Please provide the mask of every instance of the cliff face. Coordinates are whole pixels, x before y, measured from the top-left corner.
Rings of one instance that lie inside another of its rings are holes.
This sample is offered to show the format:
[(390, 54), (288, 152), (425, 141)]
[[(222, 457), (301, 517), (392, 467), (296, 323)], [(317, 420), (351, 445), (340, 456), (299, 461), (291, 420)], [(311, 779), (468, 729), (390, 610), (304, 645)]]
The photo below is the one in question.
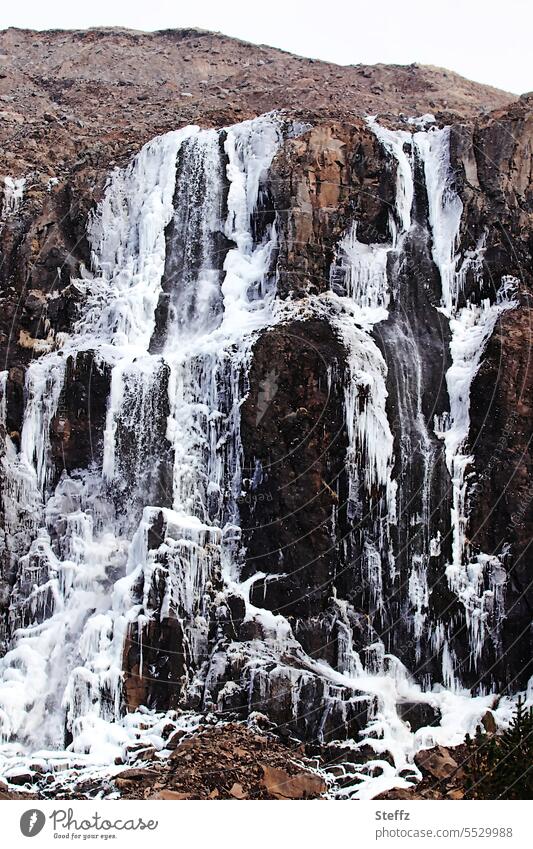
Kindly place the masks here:
[[(504, 108), (508, 96), (431, 68), (340, 68), (204, 33), (34, 33), (7, 31), (0, 36), (6, 62), (4, 102), (5, 182), (0, 241), (3, 464), (1, 617), (6, 670), (18, 664), (16, 628), (44, 624), (27, 657), (67, 643), (53, 694), (44, 679), (32, 697), (46, 713), (45, 743), (90, 749), (86, 728), (139, 709), (208, 711), (242, 718), (257, 710), (304, 739), (357, 738), (372, 719), (393, 715), (413, 729), (438, 723), (444, 706), (428, 688), (470, 686), (474, 693), (517, 691), (531, 675), (531, 412), (532, 110), (527, 97)], [(39, 733), (13, 710), (7, 735), (32, 747)], [(126, 162), (152, 136), (195, 122), (205, 129), (166, 134)], [(391, 705), (371, 680), (397, 682)], [(401, 116), (436, 112), (426, 128)], [(410, 688), (399, 663), (405, 666), (425, 692)], [(33, 57), (23, 79), (19, 56), (23, 49)], [(377, 124), (362, 119), (367, 112), (386, 114)], [(275, 107), (281, 113), (241, 123)]]
[[(499, 317), (472, 387), (470, 444), (474, 459), (474, 481), (469, 532), (474, 544), (486, 551), (501, 551), (508, 545), (510, 553), (507, 604), (512, 613), (503, 624), (506, 644), (515, 646), (518, 664), (525, 669), (530, 669), (528, 641), (533, 605), (531, 590), (529, 546), (532, 538), (531, 467), (531, 373), (530, 361), (531, 275), (531, 232), (533, 205), (531, 174), (532, 116), (526, 99), (523, 107), (516, 106), (473, 128), (457, 128), (457, 165), (470, 233), (462, 237), (471, 239), (483, 231), (487, 232), (486, 271), (493, 286), (502, 274), (514, 274), (521, 282), (516, 308)], [(500, 668), (507, 662), (503, 659), (497, 661)]]

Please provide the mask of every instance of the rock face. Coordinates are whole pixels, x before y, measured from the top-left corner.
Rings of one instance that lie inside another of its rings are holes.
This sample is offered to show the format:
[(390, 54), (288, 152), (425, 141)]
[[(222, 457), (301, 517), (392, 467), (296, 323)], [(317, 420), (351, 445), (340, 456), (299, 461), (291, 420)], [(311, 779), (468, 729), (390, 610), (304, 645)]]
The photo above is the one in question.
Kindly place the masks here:
[[(532, 222), (531, 143), (533, 128), (528, 99), (523, 104), (503, 113), (497, 112), (491, 122), (484, 121), (474, 128), (458, 127), (454, 137), (459, 178), (470, 230), (465, 236), (471, 240), (486, 232), (487, 246), (485, 257), (489, 290), (504, 268), (522, 281), (517, 307), (499, 318), (471, 389), (471, 428), (469, 440), (474, 456), (475, 481), (472, 492), (470, 533), (475, 544), (485, 551), (512, 551), (507, 590), (507, 603), (514, 613), (503, 624), (506, 644), (514, 644), (524, 681), (531, 675), (530, 645), (532, 601), (528, 548), (532, 533), (531, 460), (531, 370), (529, 366), (531, 297), (531, 226)], [(509, 654), (505, 653), (496, 660), (497, 675), (509, 677)]]
[[(20, 91), (12, 138), (1, 159), (6, 178), (0, 228), (3, 490), (0, 607), (6, 670), (18, 669), (16, 629), (41, 623), (35, 654), (67, 641), (68, 650), (55, 665), (54, 693), (42, 675), (31, 698), (49, 717), (41, 747), (78, 739), (90, 750), (86, 729), (137, 711), (187, 709), (245, 718), (258, 709), (302, 740), (351, 738), (393, 714), (412, 728), (439, 723), (439, 698), (427, 692), (434, 685), (471, 687), (475, 693), (524, 687), (531, 671), (531, 415), (532, 110), (528, 97), (504, 107), (509, 97), (432, 68), (340, 68), (194, 31), (146, 34), (124, 32), (30, 33), (9, 30), (0, 35), (10, 68), (0, 84)], [(278, 762), (263, 769), (260, 795), (294, 798), (322, 792), (305, 774), (281, 781)], [(41, 730), (29, 726), (25, 715), (10, 715), (10, 736), (33, 746)], [(144, 147), (131, 165), (107, 175), (153, 136), (192, 121), (205, 128), (165, 136)], [(368, 678), (406, 683), (389, 705)], [(406, 120), (400, 113), (436, 112), (432, 130)], [(22, 83), (18, 53), (31, 44), (32, 74)], [(235, 772), (223, 793), (240, 799), (250, 792)], [(229, 127), (275, 107), (283, 112)], [(402, 664), (426, 691), (410, 689)], [(383, 113), (377, 125), (359, 117), (367, 111)], [(188, 792), (177, 786), (157, 788), (162, 794)]]
[(244, 469), (246, 483), (241, 497), (240, 510), (247, 555), (245, 569), (246, 577), (265, 572), (269, 579), (254, 581), (251, 599), (272, 610), (303, 620), (322, 611), (336, 572), (337, 557), (332, 542), (335, 537), (333, 515), (338, 504), (345, 501), (346, 495), (343, 475), (346, 446), (342, 399), (340, 391), (344, 352), (327, 322), (288, 322), (262, 336), (256, 345), (250, 378), (251, 390), (243, 407), (242, 437), (245, 448)]
[(321, 293), (329, 288), (330, 270), (338, 241), (346, 230), (346, 221), (356, 218), (359, 223), (359, 237), (368, 242), (387, 241), (389, 208), (394, 204), (394, 186), (386, 156), (374, 135), (366, 130), (361, 120), (354, 124), (332, 123), (313, 127), (304, 138), (297, 138), (287, 144), (276, 159), (276, 177), (273, 187), (275, 205), (279, 212), (279, 226), (283, 229), (278, 266), (279, 275), (278, 284), (281, 297), (299, 297)]

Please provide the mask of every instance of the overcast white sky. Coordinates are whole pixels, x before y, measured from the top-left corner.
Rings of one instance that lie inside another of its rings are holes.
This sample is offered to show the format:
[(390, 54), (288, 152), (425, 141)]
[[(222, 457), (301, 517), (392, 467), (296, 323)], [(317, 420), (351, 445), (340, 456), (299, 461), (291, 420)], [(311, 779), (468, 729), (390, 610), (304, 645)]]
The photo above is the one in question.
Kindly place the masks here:
[(533, 90), (532, 32), (533, 28), (533, 0), (387, 0), (247, 0), (189, 0), (50, 0), (2, 0), (0, 11), (0, 29), (11, 26), (40, 29), (57, 28), (84, 28), (92, 26), (121, 26), (146, 30), (194, 26), (218, 31), (253, 42), (269, 44), (295, 53), (345, 64), (385, 62), (407, 64), (413, 61), (447, 67), (469, 78), (518, 93)]

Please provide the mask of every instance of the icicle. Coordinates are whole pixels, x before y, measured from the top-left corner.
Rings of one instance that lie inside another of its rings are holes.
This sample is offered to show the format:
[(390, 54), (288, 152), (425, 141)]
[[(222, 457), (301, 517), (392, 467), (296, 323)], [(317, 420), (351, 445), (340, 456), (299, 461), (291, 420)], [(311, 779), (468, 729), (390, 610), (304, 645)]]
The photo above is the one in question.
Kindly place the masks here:
[(66, 358), (60, 353), (46, 356), (32, 363), (27, 370), (26, 381), (26, 389), (28, 397), (24, 413), (24, 419), (21, 437), (21, 457), (30, 467), (35, 466), (38, 488), (42, 491), (47, 485), (51, 466), (50, 455), (51, 448), (50, 431), (52, 420), (56, 414), (60, 395), (64, 382)]
[(8, 176), (4, 178), (4, 191), (2, 211), (0, 218), (4, 219), (8, 217), (16, 215), (23, 199), (26, 178), (13, 178)]
[(426, 568), (426, 558), (421, 555), (414, 555), (412, 559), (412, 570), (409, 577), (409, 598), (414, 611), (413, 633), (417, 643), (416, 658), (418, 662), (421, 656), (421, 643), (424, 633), (428, 607), (429, 603), (429, 591)]
[(7, 384), (9, 372), (5, 370), (0, 372), (0, 427), (5, 435), (6, 428), (7, 408)]
[(236, 247), (228, 252), (224, 265), (225, 276), (222, 291), (224, 299), (224, 317), (222, 329), (226, 334), (242, 337), (246, 333), (264, 327), (271, 319), (272, 292), (268, 285), (268, 274), (276, 241), (275, 224), (270, 228), (265, 240), (258, 244), (254, 243), (254, 217), (259, 198), (260, 183), (264, 178), (281, 141), (281, 134), (278, 122), (267, 116), (230, 128), (224, 145), (228, 160), (227, 175), (230, 182), (228, 197), (228, 215), (225, 228), (226, 237), (236, 243)]
[(447, 315), (451, 315), (456, 308), (461, 291), (461, 276), (457, 274), (458, 257), (457, 250), (463, 205), (452, 184), (453, 176), (450, 164), (449, 148), (450, 128), (446, 126), (442, 129), (432, 128), (425, 132), (414, 133), (414, 141), (423, 162), (429, 210), (429, 221), (431, 229), (433, 258), (440, 274), (442, 290), (442, 304)]
[(359, 309), (357, 316), (358, 323), (371, 326), (378, 321), (386, 319), (390, 296), (387, 275), (387, 262), (392, 246), (377, 244), (365, 244), (358, 241), (357, 236), (357, 222), (354, 222), (348, 233), (340, 243), (339, 248), (339, 257), (337, 267), (345, 273), (343, 283), (347, 295)]
[(473, 462), (473, 456), (465, 450), (470, 426), (470, 387), (479, 367), (482, 355), (496, 323), (502, 313), (518, 305), (512, 297), (512, 281), (509, 277), (503, 284), (497, 301), (492, 305), (488, 299), (477, 305), (469, 304), (460, 310), (451, 322), (452, 338), (451, 345), (452, 363), (446, 376), (450, 402), (450, 414), (449, 423), (443, 434), (446, 450), (446, 460), (452, 481), (453, 495), (452, 519), (453, 546), (451, 563), (446, 570), (450, 585), (465, 605), (468, 621), (472, 623), (475, 630), (475, 656), (479, 656), (479, 641), (483, 641), (484, 629), (480, 623), (484, 601), (478, 590), (481, 585), (479, 574), (473, 563), (469, 563), (469, 552), (465, 534), (468, 512), (467, 473)]
[(108, 185), (104, 198), (90, 224), (88, 236), (92, 249), (93, 269), (97, 279), (88, 283), (88, 302), (86, 312), (76, 328), (77, 332), (95, 337), (100, 343), (106, 340), (118, 345), (131, 345), (137, 350), (146, 351), (154, 329), (155, 311), (160, 293), (165, 260), (165, 229), (172, 216), (175, 181), (176, 159), (183, 141), (198, 132), (198, 127), (188, 127), (156, 138), (145, 146), (126, 169), (115, 171)]
[(397, 175), (396, 196), (396, 211), (398, 224), (394, 223), (394, 219), (390, 219), (390, 223), (393, 234), (393, 247), (397, 246), (398, 236), (409, 231), (411, 226), (411, 212), (414, 196), (414, 182), (411, 157), (406, 152), (407, 147), (411, 153), (412, 143), (412, 136), (410, 132), (399, 130), (392, 131), (378, 124), (374, 117), (366, 119), (368, 124), (380, 142), (396, 162)]

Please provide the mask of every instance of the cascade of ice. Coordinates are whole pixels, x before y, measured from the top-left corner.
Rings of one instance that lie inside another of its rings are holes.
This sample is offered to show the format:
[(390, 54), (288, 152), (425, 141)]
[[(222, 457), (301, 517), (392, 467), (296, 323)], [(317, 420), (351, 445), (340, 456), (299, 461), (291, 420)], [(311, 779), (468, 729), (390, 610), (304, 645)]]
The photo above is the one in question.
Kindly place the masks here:
[[(474, 251), (466, 251), (462, 258), (459, 249), (460, 232), (463, 204), (453, 185), (453, 173), (450, 162), (450, 128), (435, 128), (414, 134), (414, 142), (423, 162), (431, 229), (433, 258), (440, 275), (442, 312), (449, 318), (451, 335), (450, 352), (452, 361), (446, 376), (451, 411), (435, 424), (435, 432), (444, 440), (446, 461), (452, 484), (451, 526), (452, 530), (452, 558), (446, 570), (449, 584), (464, 606), (470, 633), (471, 656), (474, 667), (480, 656), (490, 619), (498, 626), (501, 614), (503, 568), (497, 557), (470, 553), (465, 533), (468, 520), (468, 470), (474, 460), (467, 448), (470, 420), (470, 387), (479, 367), (483, 353), (499, 316), (506, 310), (518, 306), (512, 296), (516, 280), (503, 278), (493, 304), (489, 298), (482, 298), (484, 239)], [(477, 303), (466, 299), (465, 284), (468, 273), (473, 277)]]
[[(126, 743), (128, 735), (118, 720), (122, 710), (122, 654), (128, 629), (156, 614), (163, 618), (172, 612), (184, 622), (189, 657), (201, 655), (207, 632), (204, 595), (220, 559), (221, 536), (236, 519), (235, 495), (240, 481), (239, 409), (246, 389), (246, 367), (254, 332), (271, 321), (270, 261), (276, 236), (273, 224), (261, 230), (254, 218), (264, 177), (282, 137), (278, 120), (267, 116), (220, 133), (189, 128), (150, 141), (125, 170), (115, 172), (90, 226), (94, 277), (86, 276), (87, 307), (76, 328), (77, 335), (65, 341), (63, 350), (45, 356), (28, 368), (26, 405), (20, 455), (15, 462), (29, 471), (32, 492), (45, 494), (39, 529), (22, 560), (14, 594), (17, 629), (9, 652), (1, 659), (0, 714), (3, 739), (14, 737), (30, 746), (62, 746), (65, 724), (74, 751), (95, 753), (104, 759)], [(89, 350), (113, 367), (104, 442), (103, 469), (64, 475), (52, 493), (51, 463), (50, 428), (63, 386), (66, 356)], [(174, 457), (174, 476), (167, 489), (155, 486), (153, 468), (161, 439)], [(154, 354), (151, 348), (165, 296), (169, 307), (165, 329)], [(162, 576), (166, 585), (162, 607), (154, 611), (154, 589)], [(165, 228), (175, 228), (167, 257)], [(154, 549), (155, 525), (161, 532)]]
[[(221, 151), (221, 137), (211, 131), (200, 133), (190, 151), (187, 166), (178, 177), (171, 258), (171, 276), (164, 281), (179, 322), (171, 321), (166, 336), (157, 343), (169, 368), (169, 406), (167, 438), (174, 452), (171, 510), (163, 515), (163, 545), (167, 567), (165, 597), (161, 617), (171, 611), (181, 623), (190, 668), (186, 670), (185, 686), (193, 686), (194, 670), (205, 656), (208, 624), (206, 602), (206, 589), (220, 575), (221, 562), (228, 574), (235, 572), (234, 555), (238, 541), (236, 496), (240, 490), (240, 407), (246, 387), (246, 370), (254, 332), (272, 320), (267, 276), (276, 235), (272, 226), (257, 240), (255, 214), (261, 184), (281, 139), (278, 122), (268, 117), (229, 128)], [(203, 185), (194, 256), (187, 253), (192, 237), (179, 239), (190, 207), (189, 191)], [(160, 556), (156, 550), (137, 554), (133, 567), (143, 573), (143, 611), (150, 615), (149, 591), (153, 580), (153, 568)], [(199, 305), (197, 283), (208, 280), (209, 298)], [(224, 219), (222, 201), (226, 179), (229, 184)], [(186, 331), (180, 333), (179, 316), (188, 316)], [(145, 510), (145, 520), (153, 523), (154, 516)], [(222, 235), (227, 240), (225, 250), (221, 251)]]
[[(173, 508), (178, 513), (197, 515), (201, 520), (225, 523), (231, 518), (233, 490), (240, 482), (239, 412), (243, 396), (243, 383), (253, 332), (272, 321), (270, 294), (266, 280), (276, 235), (272, 226), (257, 243), (253, 238), (254, 216), (260, 186), (280, 140), (279, 129), (274, 121), (260, 119), (228, 129), (224, 143), (227, 165), (223, 165), (218, 134), (201, 133), (195, 146), (201, 152), (198, 166), (206, 183), (203, 202), (209, 208), (199, 218), (201, 229), (193, 261), (178, 258), (185, 270), (185, 279), (210, 279), (211, 297), (198, 309), (198, 287), (190, 284), (188, 292), (178, 287), (181, 313), (189, 315), (186, 333), (171, 329), (164, 342), (163, 355), (171, 370), (169, 388), (171, 411), (168, 426), (168, 438), (174, 447)], [(222, 220), (221, 209), (225, 172), (229, 181), (226, 217)], [(220, 247), (222, 233), (227, 241), (224, 253)], [(177, 205), (176, 218), (182, 213)]]
[[(445, 460), (452, 482), (451, 528), (452, 532), (452, 560), (446, 570), (449, 586), (464, 606), (470, 630), (474, 664), (482, 649), (488, 618), (501, 615), (496, 609), (502, 597), (502, 568), (497, 558), (481, 555), (469, 556), (465, 535), (467, 516), (467, 470), (473, 460), (465, 448), (469, 427), (469, 392), (484, 349), (500, 313), (514, 305), (504, 280), (495, 304), (487, 300), (460, 308), (467, 278), (475, 280), (481, 293), (483, 242), (461, 260), (458, 250), (463, 205), (454, 188), (449, 150), (450, 129), (432, 127), (412, 133), (381, 127), (374, 118), (367, 121), (396, 167), (396, 204), (389, 218), (390, 244), (362, 244), (357, 237), (357, 221), (339, 244), (339, 256), (331, 278), (334, 290), (343, 285), (347, 296), (340, 298), (345, 312), (338, 323), (350, 354), (349, 362), (351, 370), (346, 392), (347, 425), (349, 440), (348, 460), (351, 518), (361, 513), (360, 484), (362, 468), (366, 489), (385, 485), (387, 493), (386, 519), (376, 540), (366, 540), (362, 553), (363, 577), (371, 584), (374, 601), (381, 602), (384, 565), (388, 564), (393, 578), (397, 556), (393, 553), (387, 533), (389, 524), (398, 523), (398, 543), (410, 561), (407, 585), (411, 611), (411, 628), (416, 640), (416, 658), (420, 658), (431, 594), (428, 578), (430, 558), (440, 558), (441, 531), (431, 534), (434, 509), (432, 490), (441, 453), (436, 437), (445, 440)], [(451, 332), (450, 352), (452, 363), (446, 375), (450, 412), (437, 416), (434, 430), (421, 407), (424, 390), (424, 351), (412, 322), (408, 290), (419, 284), (402, 275), (402, 252), (406, 243), (423, 246), (425, 236), (415, 209), (415, 171), (418, 161), (422, 167), (428, 204), (428, 219), (432, 257), (441, 278), (441, 312), (448, 318)], [(394, 426), (401, 462), (393, 479), (393, 434), (387, 416), (387, 368), (371, 334), (377, 322), (384, 322), (380, 334), (390, 358), (389, 379), (394, 389)], [(445, 639), (439, 643), (445, 677), (449, 680), (450, 652)], [(366, 372), (367, 382), (363, 393), (361, 377)], [(368, 452), (371, 445), (380, 446), (376, 453)]]
[[(392, 478), (393, 456), (393, 439), (386, 411), (387, 393), (385, 383), (386, 367), (381, 353), (369, 334), (355, 324), (356, 314), (348, 312), (351, 305), (346, 304), (345, 309), (336, 316), (335, 325), (348, 352), (348, 372), (345, 390), (345, 410), (348, 441), (347, 465), (349, 490), (348, 495), (348, 518), (353, 522), (366, 525), (361, 491), (371, 498), (374, 491), (381, 493), (375, 508), (377, 517), (375, 526), (365, 536), (362, 554), (362, 578), (368, 584), (370, 597), (379, 610), (383, 604), (382, 551), (388, 559), (390, 541), (389, 529), (396, 516), (396, 488)], [(389, 560), (387, 565), (393, 570), (393, 561)]]
[(431, 514), (434, 507), (431, 496), (437, 456), (437, 447), (431, 437), (422, 407), (423, 390), (423, 352), (412, 327), (411, 318), (405, 309), (396, 313), (390, 334), (386, 336), (391, 354), (391, 368), (395, 399), (395, 434), (398, 441), (399, 468), (396, 481), (397, 493), (397, 512), (399, 529), (398, 550), (408, 561), (409, 574), (407, 580), (409, 600), (412, 612), (412, 630), (416, 640), (416, 659), (420, 660), (425, 621), (429, 605), (428, 571), (431, 554)]
[[(168, 682), (200, 700), (212, 691), (220, 705), (236, 685), (232, 677), (217, 689), (231, 663), (249, 676), (249, 704), (276, 698), (289, 686), (290, 709), (296, 718), (313, 686), (324, 701), (319, 736), (330, 714), (346, 725), (350, 710), (369, 705), (369, 724), (356, 747), (371, 746), (376, 758), (353, 769), (360, 798), (409, 782), (397, 774), (419, 775), (411, 759), (424, 745), (460, 743), (491, 704), (491, 697), (469, 700), (466, 695), (442, 690), (424, 693), (381, 642), (366, 647), (365, 665), (355, 650), (348, 601), (336, 600), (340, 620), (338, 669), (305, 654), (284, 617), (250, 604), (252, 583), (270, 577), (259, 573), (241, 582), (238, 497), (241, 484), (240, 408), (246, 395), (248, 367), (255, 335), (284, 315), (275, 305), (271, 264), (276, 248), (276, 226), (262, 211), (267, 172), (282, 137), (279, 119), (267, 116), (220, 131), (189, 128), (153, 140), (125, 170), (115, 172), (90, 227), (94, 276), (86, 276), (87, 308), (77, 326), (77, 335), (29, 367), (21, 454), (7, 436), (3, 460), (9, 482), (6, 534), (19, 568), (10, 614), (15, 629), (11, 649), (0, 661), (0, 734), (32, 750), (39, 746), (62, 747), (110, 764), (124, 749), (147, 714), (122, 717), (126, 698), (125, 657), (132, 644), (138, 660), (127, 669), (145, 696), (157, 676), (151, 661), (151, 637), (167, 620), (179, 623), (174, 653), (184, 657), (181, 679)], [(375, 121), (370, 124), (397, 169), (396, 205), (389, 222), (390, 244), (363, 244), (357, 237), (356, 223), (339, 246), (337, 263), (345, 287), (343, 295), (331, 292), (314, 306), (333, 321), (348, 352), (345, 398), (350, 521), (362, 520), (361, 571), (375, 612), (388, 605), (383, 573), (396, 580), (391, 530), (404, 510), (395, 474), (394, 429), (387, 414), (388, 392), (386, 359), (371, 332), (378, 321), (383, 327), (393, 311), (399, 257), (415, 229), (415, 154), (424, 161), (435, 259), (443, 277), (443, 309), (452, 310), (452, 366), (448, 374), (451, 425), (443, 437), (457, 496), (456, 515), (466, 514), (463, 447), (469, 430), (466, 394), (497, 316), (510, 300), (456, 309), (461, 269), (455, 255), (458, 225), (441, 130), (412, 134), (383, 129)], [(102, 466), (62, 475), (56, 487), (49, 434), (64, 382), (66, 357), (87, 350), (112, 368)], [(402, 323), (395, 325), (398, 362), (411, 368), (398, 391), (400, 428), (412, 440), (400, 446), (407, 462), (415, 447), (424, 460), (418, 525), (429, 525), (432, 445), (421, 407), (423, 364), (414, 335)], [(427, 559), (440, 553), (439, 538), (426, 535), (411, 553), (408, 583), (412, 632), (419, 643), (427, 633)], [(215, 648), (209, 640), (214, 604), (228, 593), (239, 597), (254, 638)], [(465, 570), (455, 555), (447, 577), (469, 611), (472, 585), (479, 589), (488, 568), (495, 585), (501, 573), (481, 556)], [(441, 725), (412, 732), (398, 708), (414, 702), (441, 710)], [(442, 654), (444, 684), (454, 686), (453, 652), (440, 622), (432, 633), (433, 647)], [(14, 506), (18, 497), (35, 517), (24, 542), (13, 538), (21, 520)], [(0, 415), (4, 404), (5, 375), (0, 382)]]
[(385, 149), (390, 155), (396, 166), (396, 220), (392, 213), (389, 217), (389, 224), (393, 239), (393, 247), (397, 246), (398, 238), (409, 231), (411, 224), (411, 215), (414, 196), (414, 182), (412, 160), (412, 136), (410, 132), (399, 130), (390, 130), (380, 125), (373, 116), (366, 120), (369, 126)]
[[(431, 379), (427, 373), (426, 350), (432, 339), (423, 328), (422, 315), (428, 328), (434, 325), (433, 308), (427, 299), (427, 282), (416, 268), (417, 257), (425, 254), (426, 228), (420, 208), (420, 188), (415, 186), (420, 156), (419, 149), (409, 131), (385, 129), (372, 119), (369, 123), (377, 138), (396, 163), (397, 179), (396, 219), (403, 223), (395, 255), (389, 269), (395, 301), (389, 319), (381, 334), (389, 365), (388, 384), (393, 395), (392, 411), (398, 460), (395, 479), (397, 490), (397, 550), (395, 554), (401, 585), (397, 590), (397, 611), (405, 610), (402, 600), (404, 586), (408, 589), (409, 608), (408, 622), (416, 643), (415, 660), (420, 661), (430, 599), (429, 579), (430, 559), (433, 555), (431, 528), (436, 505), (432, 499), (432, 489), (437, 473), (439, 448), (423, 408), (423, 399)], [(402, 559), (408, 569), (406, 576), (402, 576)], [(430, 211), (430, 232), (433, 223)]]
[(170, 224), (164, 282), (165, 295), (160, 302), (163, 314), (155, 331), (155, 339), (150, 348), (164, 346), (166, 354), (174, 348), (184, 347), (187, 341), (210, 330), (220, 322), (221, 302), (222, 262), (227, 249), (223, 237), (223, 223), (226, 188), (224, 177), (223, 149), (220, 134), (214, 130), (200, 132), (183, 143), (178, 160), (178, 170), (174, 200), (174, 211)]
[(427, 131), (414, 133), (414, 143), (424, 165), (424, 172), (428, 202), (429, 222), (431, 230), (433, 259), (440, 273), (442, 293), (442, 306), (449, 317), (455, 312), (461, 291), (462, 276), (458, 269), (459, 258), (457, 251), (463, 207), (462, 201), (453, 187), (453, 174), (450, 164), (449, 144), (450, 140), (450, 127), (440, 129), (433, 127)]
[(87, 307), (76, 329), (77, 333), (94, 337), (99, 344), (108, 341), (118, 346), (131, 346), (134, 352), (146, 351), (155, 326), (155, 310), (159, 298), (165, 262), (165, 228), (172, 217), (176, 161), (182, 143), (199, 131), (197, 127), (186, 128), (159, 136), (144, 146), (126, 169), (114, 171), (103, 200), (89, 225), (88, 236), (92, 249), (92, 262), (95, 279), (87, 282)]
[(2, 441), (0, 447), (0, 501), (3, 519), (3, 525), (0, 535), (0, 555), (6, 574), (10, 575), (17, 567), (18, 559), (27, 552), (27, 539), (32, 539), (35, 534), (42, 509), (41, 497), (36, 486), (36, 475), (34, 467), (29, 465), (16, 449), (15, 445), (7, 431), (7, 387), (8, 371), (0, 372), (0, 437)]
[(452, 363), (446, 375), (450, 404), (450, 414), (441, 432), (446, 451), (446, 460), (452, 481), (453, 503), (451, 516), (452, 532), (452, 559), (446, 572), (450, 586), (464, 605), (470, 630), (473, 664), (480, 658), (486, 633), (487, 619), (500, 619), (502, 598), (501, 588), (506, 576), (498, 557), (471, 552), (466, 535), (468, 516), (468, 471), (474, 459), (468, 450), (470, 389), (480, 364), (482, 355), (499, 317), (504, 311), (518, 306), (512, 296), (517, 281), (512, 278), (504, 278), (495, 302), (491, 304), (490, 299), (483, 299), (480, 304), (469, 303), (457, 311), (450, 322), (452, 337), (450, 346)]
[(49, 482), (50, 462), (50, 428), (52, 419), (56, 412), (64, 378), (65, 366), (65, 358), (62, 351), (32, 363), (27, 373), (26, 388), (28, 399), (25, 409), (23, 427), (21, 437), (21, 459), (27, 463), (28, 467), (35, 470), (37, 487), (42, 492)]
[[(349, 484), (349, 517), (365, 536), (362, 548), (362, 577), (370, 587), (370, 594), (378, 609), (383, 606), (383, 566), (393, 579), (395, 574), (395, 561), (392, 550), (391, 529), (397, 522), (400, 493), (392, 474), (394, 463), (394, 438), (387, 412), (387, 370), (383, 356), (372, 335), (373, 326), (387, 320), (394, 282), (390, 282), (391, 267), (395, 271), (406, 239), (412, 227), (412, 208), (414, 196), (414, 183), (412, 159), (412, 137), (409, 132), (387, 130), (370, 118), (368, 124), (389, 155), (396, 169), (396, 196), (394, 209), (389, 215), (390, 243), (364, 244), (357, 239), (357, 221), (339, 244), (337, 262), (332, 271), (332, 285), (340, 278), (347, 295), (340, 298), (343, 311), (336, 323), (349, 353), (349, 371), (345, 391), (346, 418), (349, 446), (347, 460)], [(399, 410), (405, 420), (414, 421), (420, 413), (411, 409)], [(406, 363), (415, 348), (405, 339), (408, 350), (405, 357)], [(373, 531), (368, 535), (369, 519), (375, 515)], [(407, 400), (412, 396), (406, 391), (402, 397)], [(376, 492), (380, 493), (375, 504)]]
[[(268, 275), (276, 233), (272, 225), (258, 238), (254, 219), (261, 184), (280, 141), (280, 130), (276, 120), (266, 118), (229, 128), (222, 149), (220, 136), (210, 131), (200, 133), (190, 146), (187, 164), (178, 175), (177, 199), (170, 245), (170, 275), (165, 275), (166, 296), (171, 316), (167, 333), (157, 338), (157, 346), (169, 369), (167, 438), (174, 455), (170, 510), (164, 511), (160, 550), (165, 552), (164, 601), (159, 616), (171, 614), (180, 621), (188, 663), (185, 673), (185, 686), (193, 685), (194, 671), (206, 655), (208, 623), (207, 588), (220, 579), (220, 569), (236, 577), (236, 556), (239, 536), (236, 500), (241, 483), (240, 408), (246, 389), (246, 374), (254, 332), (272, 321), (271, 298)], [(150, 615), (150, 589), (161, 554), (157, 547), (150, 552), (141, 546), (132, 565), (142, 573), (144, 614)], [(190, 202), (199, 203), (198, 229), (184, 238), (186, 215), (190, 229)], [(147, 532), (160, 513), (147, 507), (144, 514)], [(209, 297), (200, 304), (198, 294), (208, 280)], [(221, 211), (225, 180), (229, 182), (224, 218)], [(203, 186), (201, 198), (193, 197), (199, 185)], [(221, 252), (222, 234), (227, 239), (225, 250)], [(179, 325), (188, 316), (185, 333)], [(191, 238), (196, 250), (190, 253)]]
[[(120, 650), (104, 651), (106, 644), (119, 646), (129, 603), (121, 596), (110, 611), (109, 598), (115, 578), (125, 567), (128, 541), (123, 538), (100, 474), (84, 472), (60, 480), (55, 492), (49, 492), (51, 463), (50, 428), (62, 390), (67, 356), (86, 350), (98, 350), (98, 355), (121, 368), (149, 344), (165, 260), (165, 228), (172, 214), (176, 160), (181, 141), (198, 131), (193, 127), (158, 137), (145, 146), (125, 170), (115, 172), (89, 229), (95, 275), (80, 281), (88, 293), (85, 313), (75, 328), (76, 334), (64, 341), (63, 350), (49, 353), (29, 366), (26, 379), (27, 395), (19, 456), (9, 445), (12, 470), (10, 487), (27, 512), (32, 503), (38, 504), (33, 528), (27, 528), (31, 545), (22, 559), (12, 598), (12, 620), (17, 626), (11, 648), (0, 662), (2, 681), (0, 692), (1, 735), (5, 739), (14, 736), (30, 745), (60, 746), (63, 740), (65, 707), (69, 717), (69, 734), (76, 730), (74, 715), (82, 715), (85, 710), (95, 715), (116, 716), (120, 700), (121, 665)], [(99, 649), (91, 654), (92, 641), (85, 637), (99, 621)], [(18, 535), (14, 531), (9, 544), (15, 553)]]

